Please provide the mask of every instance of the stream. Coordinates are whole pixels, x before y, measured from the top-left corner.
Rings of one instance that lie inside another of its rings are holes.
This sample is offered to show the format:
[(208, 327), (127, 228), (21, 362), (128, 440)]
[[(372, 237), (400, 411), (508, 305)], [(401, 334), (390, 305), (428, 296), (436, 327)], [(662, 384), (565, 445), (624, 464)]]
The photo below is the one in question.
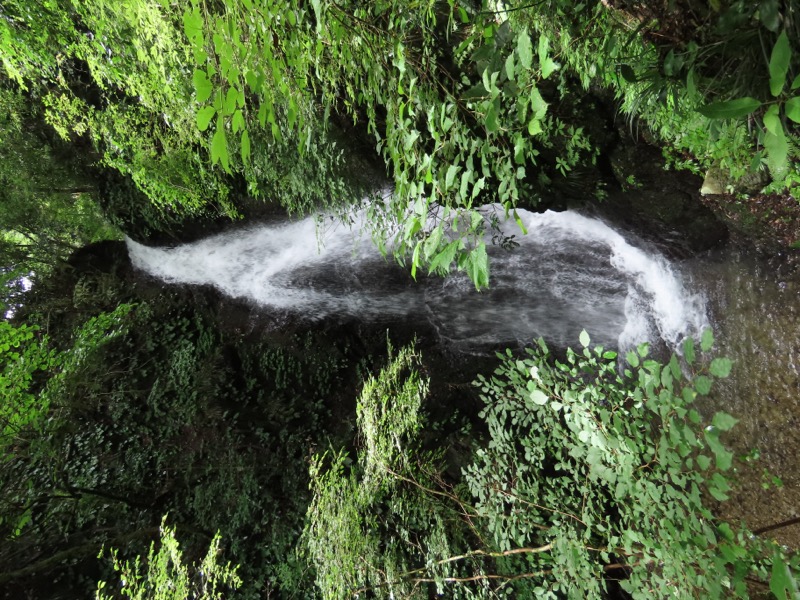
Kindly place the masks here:
[[(760, 455), (760, 459), (736, 462), (738, 485), (721, 510), (726, 519), (745, 519), (753, 530), (800, 516), (800, 377), (797, 373), (800, 349), (800, 277), (784, 275), (764, 262), (728, 246), (677, 263), (669, 261), (653, 247), (631, 233), (618, 231), (601, 220), (570, 211), (537, 213), (518, 210), (529, 235), (523, 236), (514, 221), (500, 223), (500, 234), (513, 237), (516, 247), (506, 250), (498, 246), (489, 247), (491, 289), (478, 292), (464, 274), (456, 273), (445, 278), (421, 276), (414, 283), (405, 269), (379, 255), (355, 218), (354, 227), (309, 218), (285, 223), (247, 227), (174, 248), (151, 248), (126, 240), (134, 266), (170, 283), (214, 286), (229, 296), (312, 321), (341, 316), (378, 323), (423, 320), (435, 329), (440, 342), (456, 352), (484, 353), (503, 345), (521, 346), (540, 336), (557, 348), (575, 344), (584, 327), (594, 342), (624, 350), (647, 341), (657, 350), (677, 350), (685, 336), (697, 336), (707, 325), (714, 327), (718, 353), (734, 360), (733, 376), (718, 385), (701, 408), (709, 414), (722, 409), (741, 420), (725, 441), (740, 456)], [(770, 532), (781, 542), (800, 548), (800, 524)], [(774, 485), (773, 475), (783, 480), (782, 488)]]
[(370, 321), (424, 319), (435, 328), (441, 342), (466, 353), (504, 345), (523, 345), (540, 336), (559, 348), (575, 343), (581, 330), (585, 327), (596, 343), (626, 349), (648, 340), (675, 348), (688, 335), (696, 336), (708, 324), (704, 296), (692, 291), (691, 282), (656, 251), (634, 236), (625, 236), (600, 220), (569, 211), (537, 213), (517, 210), (529, 234), (523, 236), (513, 219), (500, 224), (500, 235), (513, 238), (516, 247), (507, 250), (489, 243), (491, 289), (479, 292), (462, 272), (445, 277), (421, 277), (415, 284), (405, 270), (379, 255), (358, 224), (350, 228), (334, 222), (322, 229), (314, 219), (237, 230), (176, 248), (150, 248), (127, 240), (133, 265), (171, 283), (212, 285), (228, 295), (315, 321), (339, 315)]

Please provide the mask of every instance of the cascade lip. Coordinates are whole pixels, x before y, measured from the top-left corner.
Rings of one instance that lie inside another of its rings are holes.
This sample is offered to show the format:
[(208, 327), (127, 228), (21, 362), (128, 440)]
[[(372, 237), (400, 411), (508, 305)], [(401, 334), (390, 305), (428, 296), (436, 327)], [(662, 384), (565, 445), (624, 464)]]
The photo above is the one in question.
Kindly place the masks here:
[(444, 277), (421, 277), (414, 283), (406, 271), (381, 257), (358, 229), (336, 225), (323, 232), (322, 246), (313, 217), (298, 221), (243, 228), (172, 248), (152, 248), (127, 240), (133, 266), (169, 283), (214, 286), (228, 296), (281, 311), (293, 312), (310, 321), (332, 318), (352, 318), (375, 322), (425, 318), (443, 342), (467, 347), (529, 342), (541, 336), (559, 346), (574, 345), (581, 330), (586, 328), (595, 343), (624, 350), (643, 342), (662, 342), (675, 350), (687, 335), (697, 335), (708, 324), (704, 297), (688, 290), (680, 273), (661, 255), (636, 238), (622, 234), (601, 220), (571, 211), (535, 213), (517, 209), (529, 233), (523, 236), (513, 219), (499, 224), (503, 235), (516, 235), (517, 247), (509, 251), (497, 246), (490, 247), (490, 289), (478, 292), (463, 272)]

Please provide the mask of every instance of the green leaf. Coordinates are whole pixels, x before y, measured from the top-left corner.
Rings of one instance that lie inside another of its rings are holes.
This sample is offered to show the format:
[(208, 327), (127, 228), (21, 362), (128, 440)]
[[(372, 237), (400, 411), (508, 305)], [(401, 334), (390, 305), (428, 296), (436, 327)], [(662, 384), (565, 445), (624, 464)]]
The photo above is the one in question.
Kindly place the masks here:
[(629, 351), (626, 355), (626, 359), (631, 366), (635, 368), (639, 366), (640, 362), (639, 357), (635, 352)]
[(515, 74), (514, 53), (510, 53), (506, 59), (505, 64), (505, 69), (507, 78), (512, 81), (515, 79)]
[(522, 65), (526, 69), (530, 69), (532, 64), (532, 46), (530, 36), (526, 28), (518, 33), (516, 51)]
[(492, 133), (496, 132), (499, 128), (498, 121), (498, 115), (500, 108), (500, 100), (498, 96), (491, 104), (486, 115), (485, 124), (487, 132)]
[(679, 363), (678, 362), (677, 357), (673, 354), (670, 360), (669, 365), (670, 370), (672, 375), (675, 380), (680, 380), (682, 375)]
[(553, 72), (559, 68), (559, 65), (553, 59), (548, 56), (549, 44), (549, 39), (544, 35), (540, 35), (538, 45), (538, 55), (541, 68), (542, 76), (546, 80)]
[(520, 229), (523, 235), (527, 235), (528, 232), (522, 220), (515, 209), (513, 212), (513, 218), (514, 218), (517, 225)]
[(469, 167), (462, 173), (459, 191), (459, 195), (462, 200), (466, 200), (466, 196), (469, 183), (471, 182), (473, 172)]
[(433, 229), (425, 241), (424, 248), (424, 255), (426, 260), (430, 260), (430, 259), (438, 249), (443, 237), (443, 225), (440, 225)]
[(696, 75), (693, 68), (688, 71), (687, 77), (687, 93), (690, 99), (696, 96), (697, 92)]
[(480, 177), (476, 182), (472, 189), (471, 199), (475, 199), (478, 195), (484, 188), (485, 182), (486, 177)]
[(184, 31), (186, 35), (195, 45), (198, 44), (198, 38), (202, 37), (204, 22), (199, 10), (199, 7), (194, 7), (190, 13), (188, 10), (184, 12), (183, 17)]
[(478, 290), (488, 286), (489, 273), (488, 268), (488, 259), (486, 251), (485, 243), (481, 242), (478, 246), (471, 251), (469, 257), (467, 264), (467, 272), (470, 278), (473, 282)]
[(726, 119), (739, 118), (747, 115), (753, 112), (761, 106), (761, 102), (751, 97), (746, 97), (728, 101), (711, 103), (697, 109), (698, 112), (711, 119)]
[(415, 129), (406, 133), (404, 137), (404, 141), (403, 146), (405, 151), (410, 151), (420, 136), (420, 132)]
[(779, 109), (778, 105), (774, 104), (769, 107), (764, 115), (763, 120), (764, 125), (767, 131), (776, 135), (781, 135), (783, 128), (779, 115)]
[(770, 578), (770, 590), (779, 600), (798, 598), (798, 589), (797, 584), (786, 561), (779, 550), (776, 550), (774, 555)]
[(711, 464), (711, 460), (708, 456), (704, 455), (698, 455), (696, 458), (697, 465), (699, 466), (701, 470), (707, 470)]
[(260, 94), (265, 77), (263, 73), (258, 73), (254, 71), (250, 70), (245, 73), (245, 80), (248, 86), (252, 92), (256, 94)]
[(704, 431), (704, 436), (709, 447), (715, 456), (717, 468), (724, 471), (729, 469), (732, 464), (733, 453), (729, 452), (719, 440), (718, 438), (719, 432), (713, 429)]
[(729, 541), (733, 541), (735, 535), (729, 524), (723, 522), (718, 525), (717, 528), (719, 532), (725, 540)]
[(788, 118), (796, 123), (800, 123), (800, 96), (796, 96), (788, 100), (785, 105), (785, 113)]
[(200, 109), (197, 114), (196, 118), (196, 122), (197, 126), (200, 131), (204, 131), (209, 127), (210, 121), (216, 113), (216, 109), (212, 106), (207, 106)]
[(196, 69), (193, 75), (193, 80), (197, 101), (203, 103), (211, 97), (212, 91), (212, 85), (205, 71), (204, 70)]
[(448, 272), (457, 252), (459, 248), (460, 242), (458, 239), (446, 245), (444, 249), (435, 256), (428, 266), (429, 274), (436, 272), (444, 273)]
[(694, 381), (694, 385), (697, 392), (702, 395), (708, 395), (711, 389), (712, 385), (711, 380), (707, 377), (703, 375), (697, 376)]
[(728, 499), (726, 492), (731, 489), (724, 477), (718, 473), (714, 473), (709, 481), (708, 490), (713, 497), (719, 501), (724, 501)]
[(244, 119), (243, 114), (241, 110), (237, 109), (233, 114), (231, 121), (231, 125), (233, 133), (237, 133), (244, 128)]
[(541, 125), (541, 121), (535, 118), (534, 118), (529, 121), (528, 126), (528, 131), (529, 135), (533, 136), (537, 135), (543, 131)]
[(780, 17), (778, 0), (766, 0), (761, 2), (758, 8), (759, 17), (763, 25), (770, 31), (777, 32), (780, 26)]
[(713, 346), (714, 340), (713, 332), (710, 328), (706, 328), (702, 333), (701, 338), (701, 348), (702, 352), (709, 352)]
[(413, 252), (411, 262), (411, 275), (414, 280), (416, 280), (416, 272), (417, 268), (420, 263), (420, 256), (423, 243), (424, 242), (420, 241), (415, 245)]
[(709, 371), (713, 376), (722, 378), (728, 377), (731, 371), (732, 363), (730, 359), (722, 357), (724, 358), (716, 358), (712, 360)]
[(541, 33), (538, 40), (538, 56), (540, 63), (544, 63), (548, 59), (549, 42), (549, 38)]
[(533, 87), (530, 94), (530, 102), (533, 113), (535, 119), (541, 120), (546, 114), (548, 105), (539, 92), (538, 88)]
[(445, 188), (446, 190), (451, 188), (454, 182), (458, 169), (458, 165), (451, 164), (448, 168), (446, 172), (445, 181)]
[(263, 128), (266, 124), (268, 116), (268, 107), (266, 103), (262, 103), (259, 108), (257, 115), (258, 121)]
[(223, 107), (223, 113), (227, 115), (232, 115), (236, 109), (236, 104), (238, 96), (238, 92), (235, 87), (231, 87), (227, 90), (225, 101)]
[(312, 7), (314, 11), (315, 20), (316, 26), (316, 32), (320, 33), (322, 27), (323, 21), (323, 10), (321, 6), (320, 0), (311, 0)]
[(419, 216), (415, 215), (405, 220), (404, 233), (403, 240), (410, 241), (422, 228), (422, 224), (421, 220)]
[(548, 57), (547, 59), (543, 61), (541, 66), (542, 72), (542, 78), (546, 79), (555, 71), (560, 67), (555, 61)]
[(227, 146), (227, 141), (225, 133), (224, 123), (221, 115), (217, 120), (216, 130), (211, 142), (211, 156), (212, 164), (221, 163), (223, 168), (226, 172), (230, 172), (229, 165), (229, 158)]
[(712, 425), (716, 428), (722, 431), (728, 431), (734, 427), (739, 420), (724, 412), (717, 412), (714, 416), (712, 420)]
[(695, 358), (695, 352), (694, 341), (691, 337), (687, 337), (683, 344), (684, 357), (688, 365), (690, 365), (694, 362)]
[(788, 156), (789, 148), (783, 127), (778, 114), (779, 109), (777, 105), (771, 105), (764, 117), (764, 125), (767, 130), (764, 136), (763, 144), (767, 154), (767, 163), (771, 174), (774, 180), (779, 180), (783, 178), (788, 170)]
[(489, 95), (483, 83), (480, 83), (473, 86), (464, 92), (461, 98), (465, 101), (475, 100), (481, 98), (485, 97)]
[(547, 404), (549, 397), (546, 393), (538, 389), (536, 389), (531, 392), (530, 397), (531, 401), (535, 404), (541, 406)]
[(582, 330), (580, 334), (579, 339), (580, 342), (583, 347), (588, 347), (590, 343), (590, 337), (586, 330)]
[(791, 49), (785, 29), (779, 36), (773, 48), (769, 64), (770, 84), (770, 91), (774, 97), (779, 96), (783, 89), (791, 58)]
[(242, 134), (241, 141), (241, 155), (243, 163), (247, 164), (249, 162), (251, 150), (250, 143), (249, 135), (247, 130), (244, 130)]
[(800, 88), (800, 75), (798, 75), (793, 81), (790, 87), (791, 90), (793, 91), (799, 88)]

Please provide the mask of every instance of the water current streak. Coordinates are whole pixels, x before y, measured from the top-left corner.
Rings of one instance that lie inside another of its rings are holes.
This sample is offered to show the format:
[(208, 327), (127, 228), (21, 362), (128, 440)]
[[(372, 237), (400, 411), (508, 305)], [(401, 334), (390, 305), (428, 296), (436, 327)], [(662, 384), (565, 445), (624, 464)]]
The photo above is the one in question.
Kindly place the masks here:
[(338, 315), (374, 321), (424, 318), (435, 326), (441, 338), (459, 346), (474, 347), (530, 341), (540, 336), (559, 346), (574, 345), (581, 330), (585, 328), (597, 343), (626, 348), (642, 342), (662, 340), (674, 348), (686, 335), (697, 334), (707, 323), (704, 298), (689, 291), (677, 270), (656, 252), (645, 250), (640, 240), (622, 235), (603, 222), (571, 211), (536, 213), (517, 210), (529, 233), (523, 236), (513, 220), (500, 225), (503, 235), (514, 235), (519, 246), (508, 251), (496, 246), (490, 248), (491, 289), (478, 293), (463, 273), (444, 278), (430, 277), (414, 283), (406, 273), (377, 253), (366, 234), (342, 225), (333, 225), (321, 232), (313, 218), (234, 231), (174, 248), (152, 248), (127, 240), (133, 265), (170, 283), (212, 284), (227, 295), (313, 319), (320, 319)]

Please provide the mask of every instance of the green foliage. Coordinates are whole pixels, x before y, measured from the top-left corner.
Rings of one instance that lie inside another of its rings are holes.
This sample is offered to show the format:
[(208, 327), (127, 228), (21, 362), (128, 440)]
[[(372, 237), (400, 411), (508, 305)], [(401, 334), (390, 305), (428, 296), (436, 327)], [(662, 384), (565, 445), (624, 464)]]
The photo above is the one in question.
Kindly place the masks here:
[[(789, 99), (781, 97), (783, 89), (789, 84), (789, 70), (792, 54), (788, 38), (784, 29), (779, 36), (773, 48), (769, 64), (769, 82), (770, 92), (773, 97), (778, 98), (777, 103), (771, 103), (761, 117), (764, 130), (762, 143), (766, 152), (765, 160), (775, 180), (784, 179), (788, 175), (790, 148), (787, 132), (780, 118), (781, 107), (784, 109), (784, 116), (788, 118), (790, 112), (795, 113), (794, 107), (800, 100), (800, 95)], [(763, 105), (760, 101), (748, 97), (722, 102), (712, 103), (697, 110), (708, 117), (716, 119), (725, 118), (738, 118), (751, 114)]]
[(93, 201), (96, 191), (88, 171), (88, 160), (84, 157), (76, 157), (66, 144), (50, 136), (41, 122), (41, 116), (21, 92), (0, 86), (0, 264), (7, 268), (13, 268), (34, 279), (33, 272), (42, 275), (65, 260), (76, 248), (99, 240), (118, 237), (119, 233), (107, 224)]
[[(355, 464), (342, 453), (317, 457), (312, 466), (313, 497), (304, 539), (324, 598), (349, 598), (371, 591), (401, 597), (426, 597), (433, 592), (454, 597), (601, 597), (620, 587), (634, 597), (649, 596), (653, 590), (667, 590), (675, 598), (747, 597), (746, 579), (767, 580), (778, 597), (793, 589), (792, 559), (781, 548), (716, 519), (706, 503), (708, 495), (724, 501), (731, 486), (725, 475), (733, 459), (719, 437), (736, 425), (734, 417), (720, 412), (707, 422), (693, 406), (696, 397), (707, 394), (715, 377), (726, 377), (732, 366), (727, 359), (699, 360), (692, 339), (685, 342), (683, 363), (674, 355), (666, 365), (649, 358), (646, 344), (627, 355), (628, 366), (620, 371), (616, 353), (592, 346), (584, 331), (581, 352), (568, 351), (564, 362), (554, 359), (542, 341), (521, 359), (506, 351), (494, 375), (476, 382), (486, 406), (481, 415), (488, 428), (488, 442), (475, 448), (472, 464), (463, 471), (463, 484), (446, 484), (433, 462), (420, 452), (412, 434), (419, 427), (417, 401), (398, 420), (393, 413), (407, 407), (408, 386), (417, 376), (407, 354), (400, 353), (407, 379), (382, 386), (380, 396), (362, 394), (358, 411), (379, 410), (381, 427), (368, 434)], [(704, 354), (712, 349), (713, 336), (708, 330), (699, 343)], [(378, 380), (388, 382), (397, 366), (393, 362)], [(424, 381), (416, 382), (421, 393), (427, 388)], [(414, 517), (428, 515), (423, 525)]]
[(282, 3), (269, 0), (209, 4), (193, 1), (179, 14), (162, 0), (118, 6), (96, 1), (74, 3), (60, 0), (47, 9), (27, 10), (24, 2), (13, 1), (7, 6), (2, 38), (5, 73), (39, 105), (47, 122), (66, 140), (88, 136), (106, 165), (128, 176), (163, 213), (199, 214), (211, 207), (232, 215), (231, 193), (243, 178), (250, 195), (267, 195), (292, 210), (346, 206), (367, 180), (341, 177), (343, 157), (330, 126), (343, 120), (363, 124), (391, 175), (394, 191), (389, 201), (370, 201), (371, 223), (378, 246), (402, 259), (410, 257), (413, 270), (427, 265), (430, 271), (465, 270), (480, 289), (489, 283), (483, 235), (486, 217), (474, 209), (487, 201), (502, 203), (507, 212), (531, 192), (540, 159), (563, 177), (581, 161), (593, 162), (597, 153), (579, 127), (570, 126), (548, 107), (561, 98), (554, 81), (562, 68), (553, 55), (551, 37), (476, 8), (424, 1), (367, 5), (357, 2)]
[[(674, 165), (701, 173), (713, 166), (729, 171), (733, 182), (767, 165), (774, 183), (767, 189), (779, 192), (797, 185), (797, 132), (792, 123), (767, 119), (765, 112), (775, 106), (788, 118), (789, 102), (794, 112), (793, 84), (797, 81), (797, 55), (792, 52), (791, 40), (800, 38), (796, 21), (775, 1), (756, 3), (737, 0), (721, 5), (693, 6), (694, 15), (702, 15), (696, 28), (684, 26), (663, 34), (660, 30), (670, 28), (670, 11), (682, 11), (676, 6), (654, 8), (662, 20), (648, 20), (651, 10), (642, 4), (629, 12), (598, 1), (576, 5), (560, 0), (550, 0), (509, 13), (509, 18), (548, 36), (557, 43), (555, 54), (586, 89), (596, 84), (611, 88), (621, 103), (622, 111), (642, 122), (666, 144), (666, 151)], [(745, 116), (763, 126), (749, 128)], [(764, 45), (771, 49), (765, 61)]]
[(95, 600), (111, 600), (116, 597), (126, 597), (132, 600), (215, 600), (229, 597), (230, 593), (242, 584), (236, 573), (238, 567), (232, 567), (230, 563), (219, 564), (221, 538), (219, 534), (215, 535), (202, 562), (189, 568), (183, 562), (183, 554), (175, 534), (175, 529), (167, 526), (165, 516), (160, 527), (160, 544), (157, 552), (152, 542), (146, 560), (138, 556), (134, 562), (121, 560), (117, 549), (109, 550), (115, 572), (119, 574), (120, 589), (118, 594), (107, 595), (110, 587), (106, 581), (99, 581)]
[(389, 365), (383, 370), (378, 378), (371, 377), (366, 381), (357, 406), (358, 428), (362, 437), (362, 453), (360, 459), (363, 470), (363, 485), (368, 488), (380, 487), (387, 473), (408, 471), (409, 465), (403, 463), (409, 458), (403, 451), (406, 441), (417, 437), (420, 426), (420, 411), (422, 400), (427, 394), (427, 382), (421, 380), (413, 367), (418, 365), (419, 358), (412, 347), (403, 348), (396, 358), (392, 357), (390, 345)]
[[(95, 357), (102, 347), (124, 331), (125, 316), (131, 311), (131, 305), (120, 305), (116, 310), (90, 319), (75, 332), (73, 346), (66, 351), (58, 352), (51, 345), (47, 336), (41, 334), (38, 327), (25, 325), (15, 326), (6, 321), (0, 321), (0, 364), (2, 371), (0, 378), (0, 392), (4, 399), (0, 415), (3, 428), (0, 443), (6, 459), (10, 448), (21, 442), (45, 434), (44, 427), (52, 427), (57, 416), (49, 411), (52, 403), (57, 407), (60, 388), (65, 380), (76, 376), (85, 365)], [(42, 375), (47, 375), (43, 386)]]
[[(375, 588), (395, 597), (408, 597), (418, 585), (411, 576), (424, 574), (428, 569), (420, 568), (418, 552), (432, 562), (448, 558), (459, 543), (459, 530), (450, 528), (455, 515), (423, 492), (429, 483), (424, 472), (434, 472), (432, 458), (415, 452), (421, 419), (421, 403), (427, 391), (427, 382), (419, 378), (420, 356), (412, 345), (400, 350), (378, 376), (369, 378), (360, 396), (357, 407), (361, 444), (356, 465), (342, 451), (315, 456), (310, 467), (312, 499), (308, 509), (307, 523), (303, 536), (305, 553), (315, 568), (317, 586), (323, 598), (348, 598)], [(430, 570), (441, 576), (446, 570), (435, 565)]]
[[(115, 311), (92, 318), (75, 331), (72, 346), (63, 351), (56, 350), (48, 337), (42, 334), (38, 327), (25, 325), (14, 326), (6, 321), (0, 321), (0, 395), (4, 399), (0, 411), (0, 449), (3, 455), (2, 465), (12, 476), (19, 461), (57, 460), (57, 452), (52, 449), (49, 438), (62, 426), (65, 415), (62, 393), (66, 382), (79, 376), (98, 355), (103, 347), (125, 331), (127, 315), (131, 309), (131, 305), (120, 305)], [(7, 485), (0, 512), (0, 525), (12, 539), (19, 538), (32, 520), (32, 505), (22, 500), (37, 478), (29, 472), (19, 475), (12, 485)], [(20, 491), (22, 498), (15, 496)], [(11, 506), (5, 505), (11, 499)]]
[[(214, 211), (232, 215), (236, 212), (229, 198), (239, 184), (212, 166), (224, 151), (225, 130), (220, 128), (212, 148), (212, 160), (201, 150), (207, 138), (195, 119), (191, 44), (183, 35), (179, 13), (160, 0), (117, 6), (102, 2), (72, 2), (65, 0), (31, 8), (27, 2), (6, 2), (2, 30), (3, 68), (60, 136), (71, 141), (87, 137), (100, 154), (104, 166), (114, 169), (132, 180), (150, 202), (168, 218), (178, 213), (185, 217)], [(312, 195), (321, 198), (343, 189), (338, 175), (332, 172), (340, 155), (331, 144), (321, 138), (309, 157), (317, 163), (304, 162), (299, 165), (287, 153), (286, 145), (266, 143), (259, 162), (251, 168), (251, 193), (269, 191), (270, 195), (290, 207), (308, 207)], [(303, 172), (306, 177), (284, 177), (281, 169)], [(241, 145), (246, 155), (252, 134)], [(202, 85), (200, 77), (194, 77), (195, 84)], [(312, 186), (322, 181), (322, 189)]]
[[(566, 363), (553, 362), (543, 344), (522, 361), (508, 354), (492, 379), (478, 378), (488, 406), (483, 414), (489, 426), (492, 444), (477, 453), (477, 460), (466, 475), (479, 510), (500, 549), (551, 544), (551, 551), (537, 556), (550, 594), (598, 596), (611, 579), (622, 579), (620, 585), (635, 596), (649, 589), (672, 589), (676, 597), (722, 597), (723, 587), (741, 593), (744, 583), (734, 577), (726, 581), (707, 577), (708, 572), (741, 571), (744, 557), (723, 559), (713, 516), (703, 503), (702, 489), (723, 501), (729, 486), (721, 472), (730, 468), (730, 455), (719, 440), (719, 431), (727, 431), (736, 422), (728, 415), (718, 414), (706, 430), (692, 403), (698, 394), (708, 393), (705, 370), (693, 374), (693, 382), (686, 380), (675, 356), (667, 366), (648, 359), (646, 346), (626, 357), (632, 368), (618, 374), (615, 353), (590, 347), (585, 335), (583, 353), (568, 351)], [(708, 451), (716, 458), (719, 471), (706, 474)], [(718, 358), (711, 370), (722, 375), (731, 365)]]
[(782, 30), (772, 50), (769, 64), (770, 86), (770, 91), (773, 97), (779, 97), (784, 87), (789, 70), (792, 53), (788, 37), (785, 30)]
[[(365, 188), (377, 188), (339, 141), (338, 124), (372, 139), (394, 186), (390, 198), (368, 198), (368, 222), (378, 246), (418, 270), (443, 273), (455, 268), (465, 271), (480, 289), (489, 283), (484, 236), (490, 217), (475, 207), (492, 201), (509, 213), (522, 201), (533, 203), (555, 178), (564, 178), (595, 161), (600, 148), (581, 123), (571, 122), (578, 80), (585, 89), (598, 85), (614, 90), (625, 113), (642, 119), (668, 146), (676, 164), (700, 171), (715, 165), (731, 172), (734, 179), (768, 166), (775, 190), (795, 185), (799, 101), (794, 91), (800, 83), (792, 40), (798, 38), (796, 25), (774, 1), (755, 4), (737, 0), (718, 10), (702, 9), (709, 25), (662, 46), (652, 42), (655, 25), (598, 1), (583, 3), (549, 0), (504, 11), (453, 2), (279, 2), (272, 0), (189, 2), (178, 12), (165, 0), (113, 5), (97, 0), (77, 3), (57, 0), (45, 7), (14, 0), (5, 4), (1, 37), (6, 93), (22, 94), (63, 139), (91, 141), (103, 165), (128, 176), (166, 218), (215, 212), (234, 216), (240, 195), (267, 197), (298, 213), (324, 207), (343, 214)], [(759, 34), (771, 49), (765, 61)], [(348, 167), (358, 172), (353, 178), (342, 175)], [(749, 131), (743, 116), (758, 124)]]
[[(539, 153), (537, 135), (554, 129), (556, 121), (546, 120), (547, 104), (538, 85), (558, 68), (548, 53), (548, 40), (540, 38), (535, 55), (529, 34), (476, 12), (470, 15), (452, 4), (443, 15), (433, 2), (365, 6), (359, 3), (293, 3), (288, 7), (264, 0), (245, 3), (225, 3), (218, 14), (196, 1), (183, 14), (184, 31), (190, 40), (196, 64), (193, 79), (199, 128), (204, 131), (216, 122), (210, 144), (211, 161), (230, 171), (239, 161), (229, 149), (240, 138), (241, 167), (252, 188), (257, 187), (250, 171), (250, 137), (260, 128), (270, 132), (275, 143), (294, 138), (300, 155), (307, 155), (317, 128), (319, 109), (327, 116), (338, 109), (356, 121), (364, 118), (392, 175), (395, 190), (388, 203), (372, 202), (370, 222), (378, 245), (401, 258), (410, 254), (413, 271), (425, 264), (432, 271), (446, 271), (454, 264), (468, 273), (479, 288), (489, 283), (482, 235), (483, 217), (472, 209), (475, 202), (486, 200), (486, 190), (497, 189), (488, 197), (509, 207), (517, 204), (527, 165), (533, 165)], [(274, 52), (273, 39), (281, 39), (281, 53)], [(440, 234), (444, 230), (456, 232), (455, 241)], [(433, 202), (449, 208), (442, 213), (433, 209)], [(575, 158), (563, 162), (570, 169)]]
[(0, 365), (2, 369), (0, 376), (0, 394), (4, 399), (1, 409), (2, 431), (1, 443), (4, 450), (13, 446), (18, 436), (24, 436), (31, 427), (37, 428), (47, 415), (47, 407), (37, 402), (34, 385), (34, 378), (38, 373), (57, 368), (60, 362), (56, 352), (50, 348), (46, 338), (41, 340), (35, 339), (39, 328), (23, 325), (15, 326), (5, 321), (0, 321)]
[[(116, 281), (112, 304), (136, 291), (145, 294), (132, 309), (125, 306), (110, 314), (96, 314), (98, 305), (105, 306), (110, 300), (96, 289), (105, 275), (88, 272), (74, 275), (82, 294), (60, 287), (70, 312), (68, 318), (32, 304), (25, 307), (28, 316), (42, 309), (41, 330), (2, 324), (11, 352), (28, 353), (29, 386), (13, 384), (37, 411), (25, 431), (8, 438), (0, 481), (0, 587), (15, 591), (39, 589), (37, 581), (54, 582), (60, 589), (82, 598), (95, 583), (84, 576), (98, 567), (94, 559), (101, 546), (121, 548), (120, 557), (147, 550), (140, 545), (167, 511), (186, 537), (186, 554), (198, 556), (199, 533), (220, 531), (226, 541), (226, 556), (242, 565), (239, 575), (244, 581), (236, 597), (257, 599), (269, 594), (305, 597), (313, 575), (292, 551), (302, 530), (308, 499), (307, 459), (313, 446), (348, 428), (348, 423), (330, 419), (329, 410), (347, 399), (354, 375), (347, 342), (317, 332), (247, 340), (231, 327), (220, 327), (210, 304), (189, 302), (188, 296)], [(37, 344), (57, 358), (56, 366), (34, 370)], [(31, 299), (48, 298), (51, 291), (41, 287)], [(4, 378), (20, 373), (3, 364)], [(80, 296), (81, 302), (73, 309), (73, 298)], [(40, 336), (46, 326), (52, 338)], [(65, 323), (77, 323), (73, 333)], [(11, 402), (2, 409), (9, 415)]]
[(738, 118), (749, 115), (761, 106), (761, 102), (753, 98), (747, 97), (729, 101), (712, 103), (698, 109), (698, 112), (709, 118), (718, 119)]

